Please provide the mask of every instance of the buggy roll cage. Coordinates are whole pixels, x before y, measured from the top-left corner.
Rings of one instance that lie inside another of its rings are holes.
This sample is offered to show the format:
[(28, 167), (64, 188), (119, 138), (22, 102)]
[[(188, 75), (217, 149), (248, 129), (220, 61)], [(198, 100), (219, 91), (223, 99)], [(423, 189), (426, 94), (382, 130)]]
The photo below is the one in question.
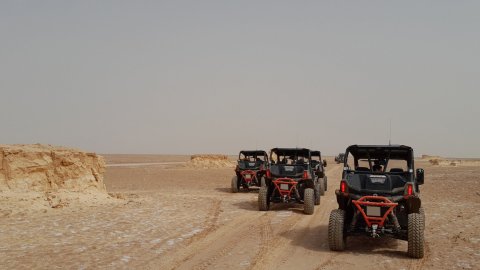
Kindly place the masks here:
[(242, 154), (245, 157), (253, 157), (257, 158), (259, 157), (263, 157), (265, 163), (269, 163), (267, 162), (269, 161), (267, 152), (266, 152), (262, 150), (243, 150), (241, 151), (240, 151), (238, 156), (238, 160), (242, 160), (241, 159)]
[(315, 151), (311, 151), (311, 156), (313, 160), (313, 157), (318, 157), (320, 162), (322, 159), (321, 152), (316, 150)]
[[(380, 162), (383, 167), (382, 171), (378, 173), (387, 173), (386, 169), (390, 160), (402, 160), (407, 162), (407, 166), (408, 170), (404, 173), (409, 173), (409, 180), (413, 180), (414, 164), (413, 160), (414, 156), (413, 150), (411, 147), (403, 145), (350, 145), (346, 150), (344, 158), (344, 168), (342, 177), (344, 178), (346, 173), (355, 172), (359, 164), (359, 160), (368, 160), (370, 172), (374, 171), (373, 170), (372, 160)], [(348, 159), (350, 153), (354, 159), (354, 164), (355, 168), (351, 169), (348, 164)]]
[[(298, 158), (301, 157), (305, 159), (305, 163), (309, 163), (311, 159), (311, 152), (309, 149), (305, 148), (272, 148), (270, 152), (270, 160), (271, 164), (280, 164), (280, 157), (293, 157), (293, 160), (298, 161)], [(274, 155), (276, 156), (276, 160), (275, 161)]]

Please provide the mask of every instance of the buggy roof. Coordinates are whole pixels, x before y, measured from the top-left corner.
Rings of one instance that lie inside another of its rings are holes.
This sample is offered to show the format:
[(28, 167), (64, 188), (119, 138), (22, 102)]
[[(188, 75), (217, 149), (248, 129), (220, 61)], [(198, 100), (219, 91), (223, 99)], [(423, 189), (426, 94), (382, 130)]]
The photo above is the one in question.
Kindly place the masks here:
[(321, 156), (321, 152), (317, 150), (313, 151), (311, 151), (311, 156)]
[(274, 148), (270, 150), (272, 151), (270, 152), (275, 153), (278, 155), (296, 155), (309, 156), (310, 152), (310, 150), (306, 148)]
[(351, 145), (346, 149), (346, 153), (351, 153), (355, 159), (369, 159), (367, 158), (376, 159), (383, 159), (387, 158), (392, 159), (409, 160), (413, 158), (413, 150), (411, 147), (403, 145)]
[(265, 151), (261, 150), (243, 150), (239, 152), (241, 153), (240, 154), (256, 156), (260, 155), (264, 156), (262, 155), (267, 155), (267, 153)]

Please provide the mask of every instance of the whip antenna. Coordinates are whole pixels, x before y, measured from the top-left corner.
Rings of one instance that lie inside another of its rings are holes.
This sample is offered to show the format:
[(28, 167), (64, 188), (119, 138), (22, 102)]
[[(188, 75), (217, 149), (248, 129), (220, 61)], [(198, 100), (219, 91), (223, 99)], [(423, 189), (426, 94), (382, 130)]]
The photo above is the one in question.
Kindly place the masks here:
[(391, 145), (391, 135), (392, 131), (391, 124), (391, 119), (389, 119), (389, 145)]

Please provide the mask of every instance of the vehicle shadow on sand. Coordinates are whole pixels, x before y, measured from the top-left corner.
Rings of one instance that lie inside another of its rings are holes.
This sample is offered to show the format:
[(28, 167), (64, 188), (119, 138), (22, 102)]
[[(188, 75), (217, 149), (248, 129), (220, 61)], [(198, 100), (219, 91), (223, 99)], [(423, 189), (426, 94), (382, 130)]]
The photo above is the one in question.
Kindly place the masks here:
[[(279, 235), (291, 240), (291, 244), (295, 246), (299, 246), (310, 250), (317, 251), (329, 251), (327, 235), (328, 229), (328, 225), (319, 225), (321, 226), (295, 229), (283, 233)], [(299, 214), (303, 214), (303, 208), (302, 211), (298, 210)]]
[(250, 200), (248, 201), (242, 201), (233, 203), (232, 205), (240, 209), (245, 210), (259, 212), (258, 205), (257, 201)]
[[(227, 187), (219, 187), (215, 188), (215, 191), (223, 193), (228, 193), (233, 195), (236, 193), (232, 193), (231, 188)], [(241, 188), (238, 192), (239, 193), (258, 193), (259, 189), (260, 188), (256, 188), (252, 187), (254, 188), (245, 189)]]
[[(292, 213), (293, 214), (304, 215), (303, 210), (303, 205), (299, 204), (284, 204), (280, 203), (276, 204), (272, 203), (269, 210), (267, 211), (261, 211), (264, 213), (272, 213), (284, 211), (291, 211)], [(238, 207), (239, 209), (257, 212), (261, 212), (260, 211), (258, 207), (258, 202), (255, 198), (255, 200), (243, 201), (233, 203), (232, 205)]]
[(369, 254), (374, 255), (382, 255), (393, 258), (408, 259), (406, 249), (406, 245), (401, 244), (403, 241), (386, 237), (375, 239), (365, 236), (348, 237), (347, 240), (346, 250), (339, 252), (329, 250), (328, 239), (328, 224), (323, 224), (312, 228), (304, 228), (283, 233), (281, 236), (291, 240), (292, 245), (303, 247), (310, 250), (327, 252), (336, 254), (363, 255)]
[[(395, 239), (389, 237), (385, 237), (374, 239), (370, 237), (366, 236), (356, 236), (347, 238), (347, 247), (344, 252), (351, 254), (377, 254), (384, 255), (389, 257), (409, 259), (406, 248), (406, 241)], [(400, 244), (404, 241), (405, 245)]]

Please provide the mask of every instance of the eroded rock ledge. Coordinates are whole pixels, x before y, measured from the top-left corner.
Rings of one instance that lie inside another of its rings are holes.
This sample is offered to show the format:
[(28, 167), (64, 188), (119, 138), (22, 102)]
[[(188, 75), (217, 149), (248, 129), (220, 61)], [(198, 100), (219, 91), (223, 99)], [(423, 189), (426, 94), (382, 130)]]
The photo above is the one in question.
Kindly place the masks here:
[(47, 145), (35, 144), (33, 145), (0, 145), (0, 191), (27, 192), (31, 191), (42, 192), (55, 192), (61, 190), (65, 190), (78, 192), (87, 191), (97, 191), (106, 193), (103, 177), (105, 170), (105, 161), (102, 157), (94, 153), (88, 153), (76, 149)]

